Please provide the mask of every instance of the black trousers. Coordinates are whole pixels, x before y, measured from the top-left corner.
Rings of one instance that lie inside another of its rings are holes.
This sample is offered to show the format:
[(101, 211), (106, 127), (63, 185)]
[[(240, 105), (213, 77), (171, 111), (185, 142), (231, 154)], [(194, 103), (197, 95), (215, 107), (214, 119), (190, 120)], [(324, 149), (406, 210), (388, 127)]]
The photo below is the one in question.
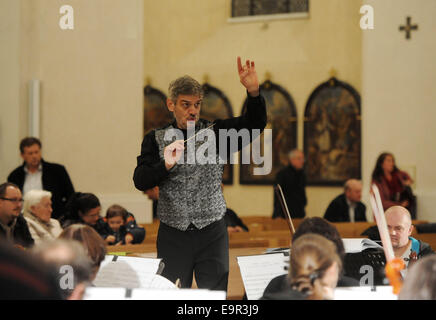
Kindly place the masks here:
[(198, 288), (227, 291), (229, 267), (228, 236), (225, 220), (221, 219), (200, 230), (198, 229), (183, 231), (173, 228), (161, 222), (158, 232), (157, 241), (157, 257), (162, 259), (165, 265), (162, 275), (173, 282), (180, 278), (182, 288), (191, 288), (194, 273)]

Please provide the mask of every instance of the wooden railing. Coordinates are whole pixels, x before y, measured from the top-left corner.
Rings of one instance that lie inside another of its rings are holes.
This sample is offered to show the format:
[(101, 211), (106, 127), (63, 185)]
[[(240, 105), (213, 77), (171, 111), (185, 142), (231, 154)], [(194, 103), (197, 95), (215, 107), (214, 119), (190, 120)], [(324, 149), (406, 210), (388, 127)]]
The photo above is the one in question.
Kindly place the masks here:
[[(291, 235), (286, 220), (282, 219), (273, 219), (270, 217), (255, 216), (251, 217), (242, 217), (243, 222), (248, 226), (250, 232), (233, 232), (229, 233), (229, 248), (272, 247), (285, 247), (290, 245), (291, 239)], [(367, 229), (376, 225), (374, 222), (360, 222), (350, 223), (344, 222), (342, 223), (332, 223), (337, 229), (342, 238), (363, 238), (362, 233)], [(146, 224), (142, 225), (146, 230), (146, 237), (142, 244), (151, 247), (155, 246), (156, 242), (159, 225), (159, 220), (155, 220), (152, 224)], [(432, 247), (436, 248), (436, 240), (433, 240), (433, 234), (417, 234), (415, 230), (412, 235), (418, 239), (426, 239), (428, 243), (433, 244)], [(295, 228), (297, 229), (303, 219), (294, 219), (293, 222)], [(415, 224), (427, 223), (427, 221), (417, 220), (412, 222)], [(434, 237), (436, 238), (436, 233)]]

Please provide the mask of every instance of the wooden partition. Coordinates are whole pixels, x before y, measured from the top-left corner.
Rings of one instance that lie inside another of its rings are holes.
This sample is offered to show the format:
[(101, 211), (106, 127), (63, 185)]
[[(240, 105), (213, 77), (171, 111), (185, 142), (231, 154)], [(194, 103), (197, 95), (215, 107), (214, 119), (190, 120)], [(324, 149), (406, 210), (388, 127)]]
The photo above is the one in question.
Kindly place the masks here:
[[(291, 237), (288, 225), (286, 220), (281, 218), (274, 219), (264, 216), (254, 216), (250, 217), (242, 217), (243, 222), (249, 227), (249, 232), (237, 232), (229, 233), (229, 248), (235, 248), (268, 247), (285, 247), (290, 245)], [(342, 238), (363, 238), (362, 233), (369, 228), (377, 224), (374, 222), (357, 222), (353, 223), (347, 222), (342, 222), (338, 223), (332, 223), (337, 229)], [(156, 242), (159, 225), (159, 220), (155, 219), (152, 224), (145, 224), (141, 225), (146, 229), (146, 237), (142, 244), (146, 245), (155, 246)], [(303, 219), (293, 219), (295, 230), (300, 225)], [(421, 220), (415, 220), (411, 223), (418, 224), (427, 223), (427, 221)], [(414, 231), (413, 236), (418, 236)]]

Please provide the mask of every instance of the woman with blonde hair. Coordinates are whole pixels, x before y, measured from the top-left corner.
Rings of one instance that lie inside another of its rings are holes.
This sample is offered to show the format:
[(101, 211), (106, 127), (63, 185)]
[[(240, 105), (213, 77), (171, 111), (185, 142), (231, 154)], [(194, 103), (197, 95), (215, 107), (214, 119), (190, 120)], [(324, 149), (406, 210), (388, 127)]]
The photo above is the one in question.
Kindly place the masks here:
[(291, 288), (303, 294), (309, 300), (317, 300), (334, 299), (333, 291), (337, 284), (339, 273), (342, 267), (341, 260), (337, 253), (336, 247), (333, 242), (320, 235), (314, 234), (306, 234), (296, 240), (292, 245), (291, 252), (289, 276)]
[(326, 300), (333, 299), (334, 295), (333, 293), (338, 281), (340, 271), (342, 267), (342, 263), (334, 243), (326, 238), (318, 234), (308, 233), (298, 238), (292, 243), (288, 279), (288, 285), (279, 292), (265, 292), (262, 299), (269, 300)]

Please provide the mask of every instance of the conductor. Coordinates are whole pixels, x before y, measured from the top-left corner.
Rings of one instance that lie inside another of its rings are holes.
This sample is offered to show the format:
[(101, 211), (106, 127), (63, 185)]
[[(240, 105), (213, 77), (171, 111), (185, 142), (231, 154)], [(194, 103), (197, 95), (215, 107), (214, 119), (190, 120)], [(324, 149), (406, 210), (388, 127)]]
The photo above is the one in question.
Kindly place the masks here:
[[(265, 99), (260, 95), (259, 84), (254, 62), (249, 60), (243, 65), (239, 56), (237, 66), (240, 81), (247, 91), (247, 111), (241, 116), (212, 122), (199, 118), (203, 94), (201, 85), (189, 76), (180, 77), (170, 83), (167, 107), (174, 115), (175, 121), (162, 128), (153, 130), (144, 137), (133, 178), (135, 187), (143, 191), (159, 185), (159, 199), (157, 212), (160, 222), (157, 239), (157, 256), (162, 259), (165, 265), (162, 275), (174, 283), (178, 278), (183, 288), (191, 288), (194, 273), (198, 288), (227, 291), (229, 266), (228, 235), (225, 219), (226, 205), (221, 188), (223, 165), (216, 155), (216, 162), (182, 161), (191, 157), (189, 143), (193, 143), (196, 148), (203, 146), (201, 139), (190, 140), (203, 131), (211, 131), (216, 139), (213, 146), (218, 156), (222, 154), (220, 139), (229, 139), (229, 136), (222, 138), (220, 134), (222, 130), (236, 129), (228, 132), (243, 130), (264, 129), (267, 121)], [(180, 133), (179, 137), (168, 141), (172, 131)], [(227, 152), (227, 157), (237, 150), (232, 149)], [(255, 136), (250, 134), (250, 143)], [(238, 144), (238, 150), (245, 146)], [(188, 136), (194, 130), (195, 135)]]

